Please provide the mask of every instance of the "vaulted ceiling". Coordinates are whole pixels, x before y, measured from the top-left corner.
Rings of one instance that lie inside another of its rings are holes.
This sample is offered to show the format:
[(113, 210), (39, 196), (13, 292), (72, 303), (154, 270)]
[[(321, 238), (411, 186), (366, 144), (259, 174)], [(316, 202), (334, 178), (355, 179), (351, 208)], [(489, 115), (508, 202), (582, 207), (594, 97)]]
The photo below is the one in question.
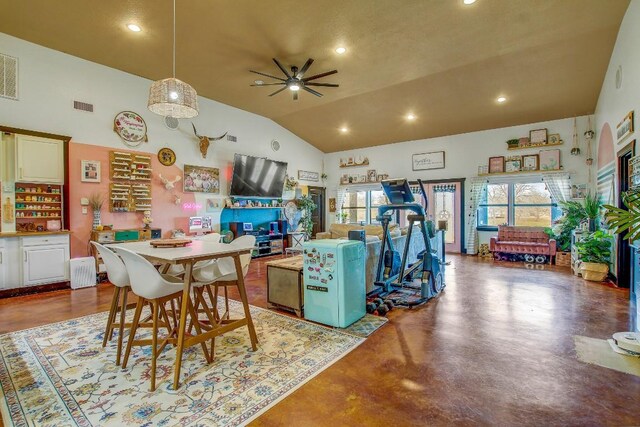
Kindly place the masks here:
[[(468, 6), (461, 0), (228, 0), (177, 0), (177, 77), (191, 84), (201, 95), (272, 119), (325, 152), (488, 129), (593, 113), (618, 30), (630, 0), (480, 0)], [(97, 0), (0, 0), (0, 31), (69, 54), (154, 80), (171, 76), (172, 4), (170, 0), (107, 1)], [(270, 58), (276, 57), (284, 64), (301, 66), (309, 56), (316, 59), (307, 75), (337, 68), (339, 73), (318, 81), (340, 83), (340, 88), (316, 88), (325, 95), (321, 99), (303, 91), (295, 102), (288, 90), (269, 98), (273, 87), (249, 87), (259, 76), (247, 72), (251, 69), (281, 76)], [(142, 31), (134, 34), (125, 27), (129, 22), (141, 25)], [(335, 47), (345, 46), (348, 52), (338, 56)], [(508, 100), (500, 105), (495, 99), (504, 95)], [(405, 118), (410, 112), (417, 117), (411, 122)]]

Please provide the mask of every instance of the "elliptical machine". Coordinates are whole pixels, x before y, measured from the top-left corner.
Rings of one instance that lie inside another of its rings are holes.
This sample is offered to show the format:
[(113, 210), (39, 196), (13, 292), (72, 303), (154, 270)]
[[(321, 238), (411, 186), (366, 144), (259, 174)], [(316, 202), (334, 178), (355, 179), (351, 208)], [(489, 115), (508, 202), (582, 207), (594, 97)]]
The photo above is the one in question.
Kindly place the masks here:
[[(379, 206), (376, 220), (382, 224), (383, 230), (383, 238), (377, 268), (375, 285), (381, 288), (379, 292), (380, 295), (387, 295), (398, 289), (415, 288), (411, 281), (419, 275), (421, 281), (420, 286), (420, 298), (409, 302), (401, 302), (397, 305), (412, 306), (419, 305), (438, 295), (445, 286), (443, 273), (437, 251), (433, 251), (427, 229), (425, 208), (421, 204), (416, 202), (407, 179), (382, 180), (382, 187), (391, 204)], [(395, 249), (389, 231), (389, 226), (393, 214), (397, 211), (410, 211), (414, 213), (408, 215), (409, 225), (406, 237), (404, 252), (401, 261), (399, 253)], [(407, 267), (407, 257), (414, 226), (417, 222), (420, 226), (420, 232), (425, 244), (425, 250), (418, 255), (418, 260)], [(417, 180), (426, 205), (428, 208), (428, 198), (422, 180)]]

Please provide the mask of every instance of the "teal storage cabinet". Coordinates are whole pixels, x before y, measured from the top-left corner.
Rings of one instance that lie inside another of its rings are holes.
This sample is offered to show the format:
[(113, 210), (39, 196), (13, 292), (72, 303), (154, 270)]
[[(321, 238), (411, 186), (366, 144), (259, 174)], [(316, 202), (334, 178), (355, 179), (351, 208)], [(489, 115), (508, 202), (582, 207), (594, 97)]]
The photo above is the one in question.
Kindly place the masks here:
[(331, 239), (310, 241), (303, 244), (304, 304), (304, 317), (309, 320), (326, 325), (343, 328), (350, 325), (364, 316), (366, 308), (365, 279), (365, 247), (363, 242), (357, 241)]
[(136, 230), (125, 230), (121, 231), (116, 231), (114, 237), (115, 241), (132, 241), (139, 240), (139, 232)]

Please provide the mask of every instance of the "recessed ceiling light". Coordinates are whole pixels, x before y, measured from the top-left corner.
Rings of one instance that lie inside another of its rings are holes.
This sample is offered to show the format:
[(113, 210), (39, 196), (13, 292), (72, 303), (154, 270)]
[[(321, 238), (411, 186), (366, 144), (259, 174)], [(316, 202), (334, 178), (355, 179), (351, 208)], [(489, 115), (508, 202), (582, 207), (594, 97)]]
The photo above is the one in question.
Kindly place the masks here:
[(340, 54), (344, 54), (346, 52), (346, 48), (344, 47), (338, 47), (335, 49), (336, 53)]
[(341, 133), (346, 133), (350, 130), (345, 126), (344, 126), (339, 129)]
[(264, 81), (262, 80), (256, 80), (253, 82), (257, 85), (263, 85), (264, 83)]
[(463, 2), (465, 5), (469, 5), (474, 3), (477, 1), (475, 0), (463, 0)]
[(501, 96), (496, 99), (496, 101), (499, 103), (503, 103), (507, 101), (506, 97), (502, 96)]
[(416, 116), (414, 114), (410, 113), (406, 116), (406, 118), (407, 120), (412, 121), (416, 119)]
[(135, 32), (139, 32), (141, 31), (141, 27), (135, 24), (127, 24), (127, 28), (132, 31)]

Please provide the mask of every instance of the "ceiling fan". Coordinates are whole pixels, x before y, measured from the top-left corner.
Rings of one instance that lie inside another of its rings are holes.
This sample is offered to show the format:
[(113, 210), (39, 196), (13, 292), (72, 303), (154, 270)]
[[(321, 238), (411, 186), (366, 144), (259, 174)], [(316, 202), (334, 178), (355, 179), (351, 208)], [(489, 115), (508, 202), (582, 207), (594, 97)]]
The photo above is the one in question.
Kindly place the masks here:
[(308, 59), (301, 69), (295, 66), (291, 66), (291, 73), (275, 58), (271, 58), (277, 66), (287, 78), (282, 78), (249, 69), (250, 72), (271, 78), (280, 81), (276, 83), (266, 83), (257, 81), (250, 86), (264, 86), (283, 85), (283, 87), (268, 95), (273, 96), (288, 88), (293, 92), (293, 100), (297, 100), (300, 89), (304, 90), (318, 97), (324, 96), (320, 93), (308, 86), (325, 87), (339, 87), (339, 84), (325, 83), (316, 83), (311, 81), (337, 73), (337, 69), (307, 77), (303, 77), (309, 68), (314, 61), (311, 57)]

